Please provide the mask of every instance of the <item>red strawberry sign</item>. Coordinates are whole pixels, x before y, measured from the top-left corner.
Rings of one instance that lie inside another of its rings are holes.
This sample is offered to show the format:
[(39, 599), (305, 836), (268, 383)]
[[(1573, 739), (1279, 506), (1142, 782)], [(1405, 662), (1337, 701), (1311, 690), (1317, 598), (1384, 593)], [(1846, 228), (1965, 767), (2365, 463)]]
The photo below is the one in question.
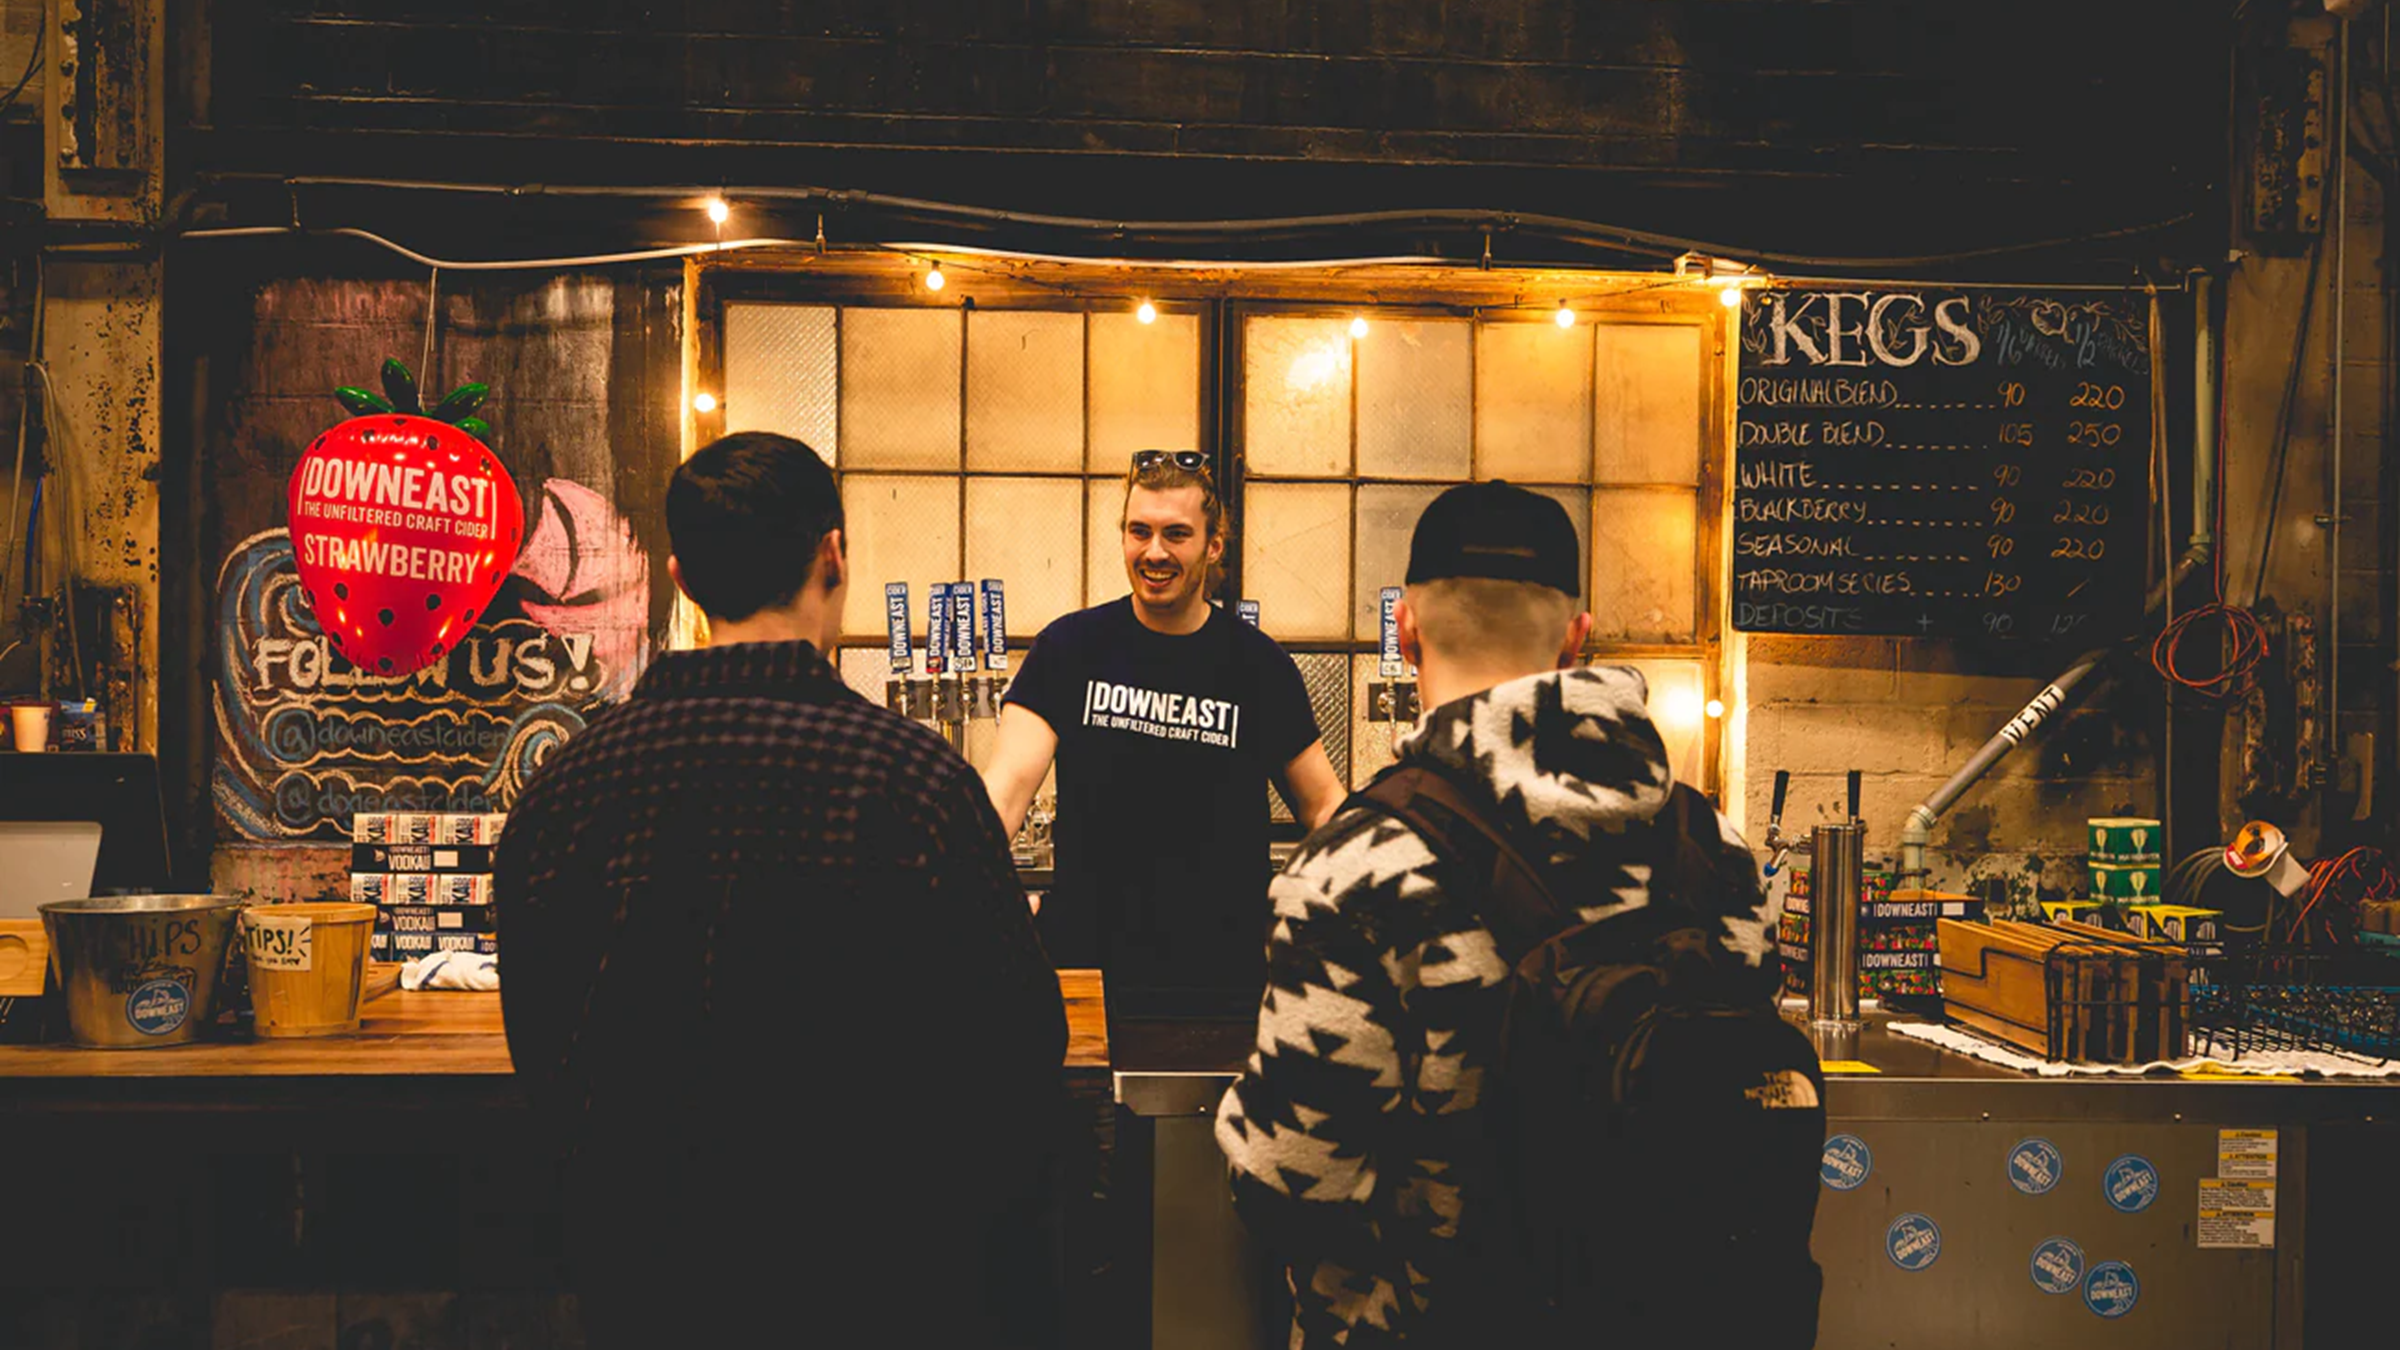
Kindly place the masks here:
[(288, 485), (288, 521), (303, 594), (332, 646), (362, 672), (406, 676), (440, 659), (474, 626), (513, 567), (522, 536), (522, 509), (513, 480), (479, 438), (489, 427), (472, 414), (490, 393), (484, 384), (463, 385), (424, 410), (407, 368), (387, 359), (383, 374), (387, 397), (347, 386), (336, 395), (356, 416), (323, 432), (306, 450)]

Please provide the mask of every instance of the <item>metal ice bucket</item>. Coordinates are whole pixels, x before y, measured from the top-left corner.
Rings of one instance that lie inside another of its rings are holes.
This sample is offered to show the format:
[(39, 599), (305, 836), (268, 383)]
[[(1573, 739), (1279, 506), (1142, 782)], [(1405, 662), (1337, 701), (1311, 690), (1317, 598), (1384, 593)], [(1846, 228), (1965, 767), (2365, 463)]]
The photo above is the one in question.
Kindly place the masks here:
[(217, 985), (243, 902), (235, 897), (203, 895), (147, 895), (54, 902), (39, 907), (49, 937), (52, 963), (67, 1005), (70, 1040), (78, 1046), (94, 1048), (145, 1048), (190, 1043), (214, 1016)]

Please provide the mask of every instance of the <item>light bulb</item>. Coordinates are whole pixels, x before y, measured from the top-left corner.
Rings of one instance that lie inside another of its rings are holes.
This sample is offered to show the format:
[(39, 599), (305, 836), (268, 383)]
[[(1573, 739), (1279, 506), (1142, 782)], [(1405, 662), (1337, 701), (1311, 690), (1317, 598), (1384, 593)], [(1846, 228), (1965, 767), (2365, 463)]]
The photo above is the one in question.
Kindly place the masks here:
[(1576, 321), (1575, 312), (1562, 300), (1554, 314), (1554, 322), (1562, 329), (1571, 328)]
[(1152, 302), (1145, 300), (1139, 304), (1135, 313), (1138, 322), (1147, 325), (1155, 322), (1157, 315), (1156, 307)]
[(704, 391), (695, 394), (692, 400), (692, 405), (695, 411), (704, 414), (714, 411), (717, 406), (717, 399), (711, 394)]
[(1364, 339), (1368, 334), (1369, 328), (1367, 320), (1363, 315), (1353, 316), (1349, 328), (1349, 336), (1354, 339)]
[(1737, 285), (1728, 285), (1720, 292), (1720, 303), (1730, 309), (1739, 308), (1742, 303), (1742, 289)]
[(705, 208), (708, 218), (713, 224), (720, 225), (726, 223), (730, 215), (728, 204), (721, 198), (711, 197), (707, 202)]
[(1709, 699), (1704, 706), (1705, 715), (1711, 719), (1719, 719), (1724, 715), (1725, 705), (1721, 699)]
[(938, 263), (932, 266), (925, 275), (923, 284), (928, 291), (940, 292), (946, 284), (946, 279)]

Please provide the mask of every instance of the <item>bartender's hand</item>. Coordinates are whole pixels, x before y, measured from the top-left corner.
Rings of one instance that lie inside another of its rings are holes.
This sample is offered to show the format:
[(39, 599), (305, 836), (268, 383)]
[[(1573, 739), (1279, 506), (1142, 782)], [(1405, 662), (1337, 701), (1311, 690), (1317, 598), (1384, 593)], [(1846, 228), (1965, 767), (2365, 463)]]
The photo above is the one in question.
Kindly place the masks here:
[(1013, 839), (1022, 826), (1034, 796), (1048, 772), (1058, 745), (1058, 736), (1045, 718), (1017, 703), (1004, 704), (998, 723), (997, 744), (990, 760), (982, 769), (982, 776), (1007, 837)]

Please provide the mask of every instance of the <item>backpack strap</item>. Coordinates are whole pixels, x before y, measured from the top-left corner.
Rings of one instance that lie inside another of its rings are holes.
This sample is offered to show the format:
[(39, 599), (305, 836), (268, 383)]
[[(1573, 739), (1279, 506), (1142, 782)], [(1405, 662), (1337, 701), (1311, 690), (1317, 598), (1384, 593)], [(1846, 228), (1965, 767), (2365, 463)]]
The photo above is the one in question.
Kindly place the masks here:
[(1448, 776), (1424, 764), (1404, 764), (1387, 769), (1344, 803), (1385, 813), (1411, 827), (1436, 854), (1484, 880), (1482, 913), (1510, 964), (1539, 944), (1577, 922), (1577, 914), (1559, 902), (1537, 870), (1472, 800)]

